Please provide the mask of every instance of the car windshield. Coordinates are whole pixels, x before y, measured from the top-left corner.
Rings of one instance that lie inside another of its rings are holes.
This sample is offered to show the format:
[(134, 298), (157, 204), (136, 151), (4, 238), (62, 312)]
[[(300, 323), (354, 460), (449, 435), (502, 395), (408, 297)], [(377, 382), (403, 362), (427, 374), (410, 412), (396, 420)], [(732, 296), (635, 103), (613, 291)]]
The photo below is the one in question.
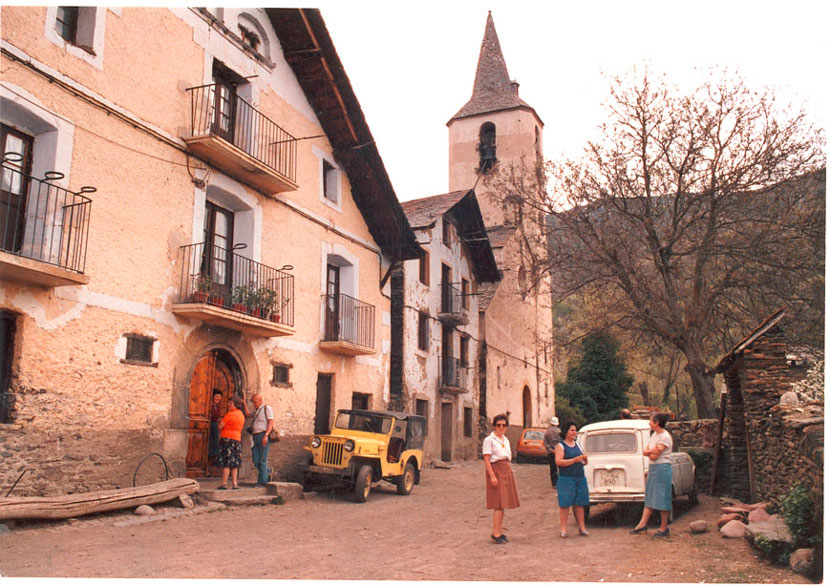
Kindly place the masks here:
[(537, 430), (526, 430), (524, 433), (524, 439), (527, 441), (543, 441), (544, 437), (544, 432)]
[(631, 432), (614, 432), (610, 433), (591, 434), (584, 438), (583, 444), (587, 453), (628, 453), (637, 452), (637, 439), (635, 433)]
[(335, 428), (386, 434), (390, 431), (392, 424), (392, 418), (378, 415), (349, 413), (342, 412), (337, 415), (335, 423)]

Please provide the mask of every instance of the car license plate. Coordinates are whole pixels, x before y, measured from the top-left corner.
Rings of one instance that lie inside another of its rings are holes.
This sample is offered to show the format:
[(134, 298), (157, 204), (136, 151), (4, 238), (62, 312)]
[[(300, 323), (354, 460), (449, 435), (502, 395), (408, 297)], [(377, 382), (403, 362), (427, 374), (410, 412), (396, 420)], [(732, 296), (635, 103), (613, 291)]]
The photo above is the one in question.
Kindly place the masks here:
[(599, 474), (599, 481), (598, 485), (601, 487), (613, 487), (624, 486), (624, 472), (618, 468), (614, 470), (598, 470)]

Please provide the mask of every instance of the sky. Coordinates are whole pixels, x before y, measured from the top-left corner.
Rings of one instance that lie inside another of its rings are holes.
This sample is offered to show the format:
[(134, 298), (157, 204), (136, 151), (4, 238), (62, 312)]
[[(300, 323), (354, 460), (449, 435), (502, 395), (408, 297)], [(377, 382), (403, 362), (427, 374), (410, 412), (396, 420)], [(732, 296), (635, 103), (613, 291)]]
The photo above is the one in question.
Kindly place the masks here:
[(403, 201), (447, 192), (447, 122), (470, 98), (487, 12), (491, 11), (509, 73), (520, 85), (520, 97), (535, 109), (544, 123), (545, 158), (578, 157), (605, 117), (602, 102), (608, 94), (611, 77), (645, 64), (682, 88), (701, 81), (711, 67), (736, 69), (753, 88), (773, 87), (779, 96), (799, 103), (826, 129), (830, 75), (830, 8), (815, 0), (662, 2), (641, 0), (544, 2), (522, 0), (481, 2), (466, 0), (404, 2), (371, 0), (317, 3), (367, 120), (399, 200)]

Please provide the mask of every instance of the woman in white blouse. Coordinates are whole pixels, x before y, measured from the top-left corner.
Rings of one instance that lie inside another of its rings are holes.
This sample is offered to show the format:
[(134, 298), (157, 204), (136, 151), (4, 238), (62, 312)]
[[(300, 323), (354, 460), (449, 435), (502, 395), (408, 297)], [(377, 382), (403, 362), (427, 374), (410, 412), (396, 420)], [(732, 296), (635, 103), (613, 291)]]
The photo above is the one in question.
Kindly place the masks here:
[(505, 434), (508, 426), (508, 421), (505, 415), (501, 414), (494, 417), (493, 422), (494, 431), (483, 440), (482, 450), (486, 473), (486, 508), (494, 510), (493, 517), (493, 532), (490, 539), (495, 543), (502, 544), (507, 542), (507, 538), (502, 531), (502, 525), (504, 510), (519, 507), (519, 499), (515, 481), (510, 463), (511, 459), (511, 445)]
[(646, 530), (648, 521), (654, 510), (659, 510), (661, 520), (660, 529), (653, 536), (658, 537), (669, 537), (668, 521), (671, 505), (672, 478), (671, 455), (673, 447), (672, 437), (665, 428), (669, 418), (668, 414), (662, 413), (654, 413), (649, 421), (652, 432), (647, 445), (642, 454), (649, 458), (649, 462), (643, 515), (636, 527), (629, 532), (633, 534), (642, 532)]

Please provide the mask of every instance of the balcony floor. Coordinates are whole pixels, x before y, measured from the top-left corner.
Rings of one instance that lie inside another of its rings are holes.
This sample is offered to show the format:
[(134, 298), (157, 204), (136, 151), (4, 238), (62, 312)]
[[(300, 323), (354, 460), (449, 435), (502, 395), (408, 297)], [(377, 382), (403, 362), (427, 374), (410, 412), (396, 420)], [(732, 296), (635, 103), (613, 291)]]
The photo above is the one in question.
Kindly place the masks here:
[(376, 349), (344, 341), (322, 341), (318, 344), (322, 350), (324, 350), (340, 354), (351, 355), (370, 355), (376, 353)]
[(254, 336), (265, 337), (287, 336), (295, 333), (295, 328), (282, 323), (266, 320), (221, 307), (206, 303), (176, 303), (171, 307), (174, 314), (189, 318), (200, 320), (210, 324), (247, 333)]
[(29, 285), (45, 287), (69, 286), (74, 285), (84, 285), (90, 283), (90, 276), (71, 271), (40, 261), (3, 251), (0, 251), (0, 279), (4, 281), (15, 281)]

